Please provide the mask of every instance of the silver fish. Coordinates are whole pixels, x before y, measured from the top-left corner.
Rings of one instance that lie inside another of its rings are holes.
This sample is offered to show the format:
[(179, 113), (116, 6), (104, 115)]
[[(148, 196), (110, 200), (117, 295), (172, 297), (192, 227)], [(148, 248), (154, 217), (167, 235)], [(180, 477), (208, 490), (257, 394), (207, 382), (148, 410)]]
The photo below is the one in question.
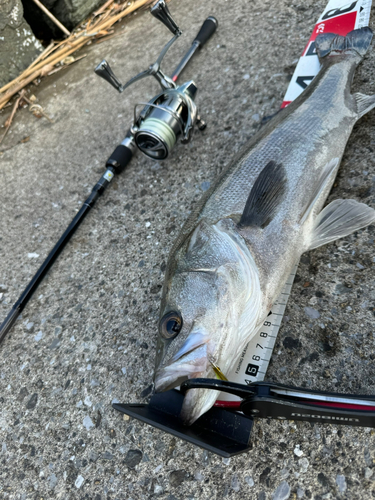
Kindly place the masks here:
[[(355, 68), (370, 46), (372, 32), (368, 27), (350, 32), (346, 37), (329, 33), (317, 36), (316, 46), (322, 67), (315, 79), (297, 99), (274, 117), (264, 129), (248, 142), (211, 189), (207, 192), (186, 222), (170, 253), (165, 280), (161, 305), (155, 376), (155, 391), (164, 391), (177, 386), (184, 380), (194, 377), (215, 378), (218, 366), (224, 375), (229, 372), (244, 347), (259, 329), (302, 253), (345, 236), (375, 221), (375, 210), (354, 200), (335, 200), (323, 209), (324, 203), (334, 182), (346, 144), (356, 121), (375, 106), (375, 96), (349, 93)], [(218, 395), (216, 391), (193, 389), (185, 395), (181, 417), (188, 426), (213, 405)]]

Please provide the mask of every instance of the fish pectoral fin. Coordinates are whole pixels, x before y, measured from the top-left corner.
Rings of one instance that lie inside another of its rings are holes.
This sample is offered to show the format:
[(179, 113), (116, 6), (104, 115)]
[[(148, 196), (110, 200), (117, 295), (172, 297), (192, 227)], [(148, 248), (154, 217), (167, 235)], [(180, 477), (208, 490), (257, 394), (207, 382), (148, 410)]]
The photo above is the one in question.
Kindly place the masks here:
[(325, 190), (329, 183), (332, 178), (332, 174), (335, 172), (340, 160), (339, 158), (333, 158), (324, 167), (319, 179), (316, 187), (307, 203), (302, 211), (300, 222), (302, 225), (311, 213), (317, 201)]
[(274, 161), (269, 161), (256, 180), (252, 188), (248, 198), (242, 215), (238, 225), (241, 228), (249, 226), (257, 226), (263, 228), (267, 226), (275, 215), (276, 211), (284, 196), (286, 180), (286, 172), (283, 165)]
[(335, 240), (346, 236), (374, 222), (375, 222), (375, 210), (367, 205), (351, 199), (345, 200), (339, 199), (332, 202), (320, 212), (316, 219), (310, 243), (308, 250), (313, 249)]
[(373, 95), (369, 96), (361, 93), (355, 93), (353, 96), (355, 99), (357, 107), (358, 119), (360, 118), (370, 111), (375, 107), (375, 95)]

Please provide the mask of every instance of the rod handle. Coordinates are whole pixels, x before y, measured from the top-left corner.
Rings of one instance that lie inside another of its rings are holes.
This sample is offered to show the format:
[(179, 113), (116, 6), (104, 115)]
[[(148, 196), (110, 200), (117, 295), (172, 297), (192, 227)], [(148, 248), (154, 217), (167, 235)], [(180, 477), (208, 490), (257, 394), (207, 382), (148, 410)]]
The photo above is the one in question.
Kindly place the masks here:
[(216, 18), (212, 16), (209, 16), (204, 22), (202, 26), (193, 43), (198, 43), (201, 48), (214, 33), (216, 30), (218, 26), (218, 22)]
[(129, 163), (133, 155), (133, 151), (125, 145), (121, 144), (122, 145), (117, 146), (108, 160), (106, 164), (107, 168), (112, 167), (117, 173), (121, 173)]

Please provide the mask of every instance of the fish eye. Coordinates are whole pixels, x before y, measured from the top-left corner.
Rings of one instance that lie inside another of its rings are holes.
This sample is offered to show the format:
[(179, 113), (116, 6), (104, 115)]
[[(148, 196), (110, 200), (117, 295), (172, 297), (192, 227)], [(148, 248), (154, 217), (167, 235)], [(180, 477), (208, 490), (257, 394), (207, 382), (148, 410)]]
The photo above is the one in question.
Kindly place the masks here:
[(159, 331), (161, 335), (166, 339), (170, 339), (176, 337), (181, 330), (182, 326), (182, 317), (178, 312), (172, 311), (164, 315), (159, 324)]

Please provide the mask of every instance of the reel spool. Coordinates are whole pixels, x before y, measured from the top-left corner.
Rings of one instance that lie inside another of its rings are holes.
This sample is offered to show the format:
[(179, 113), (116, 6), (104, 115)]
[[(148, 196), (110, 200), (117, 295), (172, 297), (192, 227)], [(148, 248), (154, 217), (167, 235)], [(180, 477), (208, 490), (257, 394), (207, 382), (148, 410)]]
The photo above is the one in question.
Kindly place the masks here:
[(166, 159), (179, 138), (185, 143), (189, 141), (191, 136), (191, 131), (197, 121), (202, 128), (202, 124), (197, 114), (197, 107), (194, 101), (197, 90), (195, 83), (191, 81), (175, 89), (169, 89), (153, 98), (146, 106), (135, 120), (135, 124), (132, 129), (137, 147), (147, 156), (156, 160), (162, 160)]

